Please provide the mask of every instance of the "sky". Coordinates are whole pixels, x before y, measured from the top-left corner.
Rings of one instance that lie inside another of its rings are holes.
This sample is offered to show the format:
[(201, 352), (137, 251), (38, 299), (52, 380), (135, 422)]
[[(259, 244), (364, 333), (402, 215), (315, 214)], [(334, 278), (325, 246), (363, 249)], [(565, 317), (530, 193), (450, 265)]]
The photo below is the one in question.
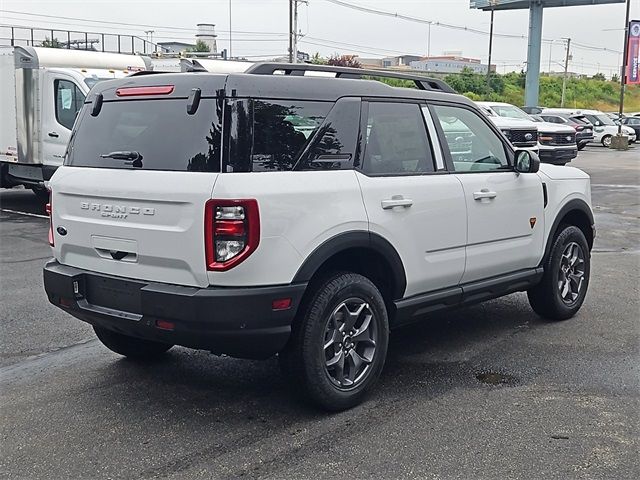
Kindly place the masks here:
[[(300, 50), (311, 54), (318, 52), (324, 56), (335, 54), (354, 54), (369, 58), (407, 54), (440, 55), (448, 51), (461, 52), (463, 56), (487, 60), (489, 36), (437, 26), (437, 21), (489, 32), (490, 13), (469, 9), (469, 0), (343, 0), (349, 3), (423, 19), (435, 22), (429, 29), (427, 25), (359, 11), (334, 4), (327, 0), (309, 0), (299, 6)], [(145, 30), (154, 30), (154, 41), (176, 41), (193, 42), (196, 23), (215, 23), (218, 36), (218, 49), (229, 48), (229, 0), (49, 0), (0, 0), (0, 23), (4, 25), (22, 25), (32, 27), (112, 32), (145, 37)], [(572, 38), (572, 59), (568, 70), (591, 75), (600, 71), (609, 77), (620, 69), (624, 30), (625, 4), (615, 4), (544, 9), (543, 39), (541, 70), (562, 71), (565, 54), (563, 38)], [(231, 0), (232, 54), (248, 57), (285, 55), (288, 45), (288, 0)], [(495, 37), (492, 59), (499, 73), (517, 71), (525, 67), (527, 45), (528, 11), (496, 11), (494, 26), (495, 33), (517, 35), (521, 38)], [(631, 0), (631, 18), (640, 19), (640, 0)]]

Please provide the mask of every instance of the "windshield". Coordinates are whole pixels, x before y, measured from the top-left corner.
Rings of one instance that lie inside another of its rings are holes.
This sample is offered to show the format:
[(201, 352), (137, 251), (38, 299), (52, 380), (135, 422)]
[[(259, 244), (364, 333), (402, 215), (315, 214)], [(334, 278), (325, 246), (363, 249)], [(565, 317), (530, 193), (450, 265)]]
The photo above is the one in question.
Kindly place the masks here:
[(587, 117), (591, 120), (594, 125), (598, 122), (602, 125), (615, 126), (615, 124), (607, 115), (603, 114), (599, 114), (597, 115), (587, 115)]
[(92, 77), (89, 77), (84, 79), (85, 84), (87, 85), (90, 90), (95, 84), (96, 84), (102, 81), (108, 80), (112, 80), (113, 78)]
[(510, 105), (492, 105), (491, 108), (496, 114), (502, 117), (520, 119), (531, 120), (530, 116), (520, 109), (514, 106)]

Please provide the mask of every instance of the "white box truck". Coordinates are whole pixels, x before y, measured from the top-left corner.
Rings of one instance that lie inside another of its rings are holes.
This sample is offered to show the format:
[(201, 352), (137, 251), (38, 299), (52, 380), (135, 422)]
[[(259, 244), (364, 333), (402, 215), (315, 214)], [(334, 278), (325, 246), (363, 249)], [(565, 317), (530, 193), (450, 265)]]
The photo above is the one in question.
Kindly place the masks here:
[(151, 69), (150, 59), (143, 56), (74, 50), (17, 46), (13, 47), (0, 47), (0, 136), (0, 187), (7, 188), (23, 185), (45, 199), (47, 194), (44, 184), (62, 163), (73, 124), (88, 92), (93, 85), (102, 80), (124, 77), (132, 72)]

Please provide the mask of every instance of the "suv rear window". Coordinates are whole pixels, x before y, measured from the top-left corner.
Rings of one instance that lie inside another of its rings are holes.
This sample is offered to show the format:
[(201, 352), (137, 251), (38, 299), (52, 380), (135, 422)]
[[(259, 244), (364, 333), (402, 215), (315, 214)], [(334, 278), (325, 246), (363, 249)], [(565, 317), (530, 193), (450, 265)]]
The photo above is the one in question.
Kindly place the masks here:
[(106, 168), (130, 168), (123, 159), (101, 157), (114, 152), (137, 152), (141, 157), (142, 169), (149, 170), (220, 172), (221, 120), (222, 106), (213, 99), (202, 99), (196, 113), (192, 115), (187, 114), (187, 99), (167, 99), (163, 100), (133, 100), (105, 102), (96, 118), (89, 113), (91, 106), (87, 104), (81, 114), (77, 130), (70, 144), (65, 164), (71, 166)]

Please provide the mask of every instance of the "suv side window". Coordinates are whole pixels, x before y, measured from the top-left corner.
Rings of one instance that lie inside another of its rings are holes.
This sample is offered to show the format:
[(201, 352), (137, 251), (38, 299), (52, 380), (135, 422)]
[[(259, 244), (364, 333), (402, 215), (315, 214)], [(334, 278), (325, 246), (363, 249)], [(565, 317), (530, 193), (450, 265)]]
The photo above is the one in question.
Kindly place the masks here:
[(253, 100), (253, 146), (251, 154), (251, 166), (250, 171), (281, 171), (292, 170), (303, 151), (326, 117), (333, 104), (328, 102), (264, 100)]
[(458, 172), (483, 172), (510, 168), (510, 166), (505, 147), (498, 135), (474, 112), (465, 108), (451, 106), (435, 105), (433, 107), (442, 128), (452, 158), (454, 170)]
[(419, 103), (410, 103), (370, 102), (368, 106), (367, 120), (363, 126), (365, 130), (361, 132), (363, 136), (364, 149), (362, 169), (366, 173), (372, 175), (417, 174), (434, 172), (433, 156), (422, 112)]
[(55, 107), (55, 116), (58, 123), (71, 131), (77, 114), (81, 109), (85, 99), (85, 96), (82, 92), (73, 82), (59, 79), (54, 81)]

